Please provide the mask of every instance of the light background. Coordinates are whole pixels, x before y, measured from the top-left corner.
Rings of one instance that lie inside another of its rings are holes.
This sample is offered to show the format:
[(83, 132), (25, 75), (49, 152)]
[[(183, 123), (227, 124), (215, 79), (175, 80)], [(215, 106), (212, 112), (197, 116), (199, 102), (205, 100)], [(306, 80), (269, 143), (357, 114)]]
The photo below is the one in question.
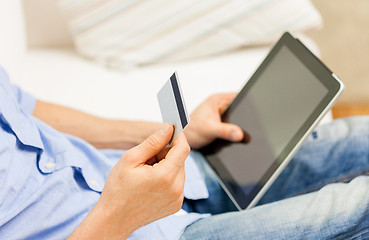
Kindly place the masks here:
[(324, 25), (323, 29), (311, 31), (308, 35), (314, 39), (320, 49), (322, 58), (329, 68), (337, 74), (342, 79), (346, 86), (345, 91), (337, 104), (346, 104), (369, 105), (369, 0), (311, 0), (322, 15), (324, 21)]

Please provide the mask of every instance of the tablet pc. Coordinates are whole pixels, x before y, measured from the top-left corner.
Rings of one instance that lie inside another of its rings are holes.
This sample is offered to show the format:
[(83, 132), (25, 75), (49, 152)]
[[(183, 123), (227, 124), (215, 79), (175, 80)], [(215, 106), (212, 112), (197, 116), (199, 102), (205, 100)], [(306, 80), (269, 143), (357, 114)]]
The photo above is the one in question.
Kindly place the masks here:
[(221, 139), (217, 139), (201, 151), (210, 165), (215, 171), (220, 183), (239, 210), (250, 208), (256, 204), (291, 159), (306, 138), (312, 131), (319, 121), (332, 106), (344, 88), (342, 82), (316, 57), (297, 39), (288, 33), (285, 33), (272, 49), (265, 59), (227, 109), (222, 115), (222, 121), (236, 124), (242, 128), (248, 137), (249, 142), (237, 143), (232, 143)]

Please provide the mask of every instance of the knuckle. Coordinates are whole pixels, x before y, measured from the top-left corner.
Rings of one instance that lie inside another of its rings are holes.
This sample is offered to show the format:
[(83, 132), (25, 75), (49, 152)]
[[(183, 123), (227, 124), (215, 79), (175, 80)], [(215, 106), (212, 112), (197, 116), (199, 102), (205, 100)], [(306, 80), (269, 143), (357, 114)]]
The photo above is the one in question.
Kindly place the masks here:
[(184, 193), (184, 181), (178, 181), (175, 176), (177, 175), (175, 174), (169, 174), (167, 175), (162, 177), (161, 182), (163, 187), (164, 187), (169, 199), (173, 199), (171, 200), (174, 201), (181, 198), (181, 197)]
[(183, 192), (184, 190), (181, 188), (177, 186), (178, 187), (172, 187), (171, 191), (170, 192), (170, 198), (174, 200), (172, 201), (180, 201), (182, 200)]
[(160, 147), (161, 145), (161, 144), (160, 140), (156, 137), (152, 135), (153, 136), (148, 137), (146, 140), (146, 142), (150, 147), (155, 148), (155, 149)]
[(166, 174), (161, 177), (161, 181), (164, 186), (170, 187), (170, 186), (173, 182), (173, 178), (170, 174)]
[(176, 211), (178, 211), (182, 208), (184, 196), (184, 194), (181, 194), (177, 201), (176, 201), (175, 205)]
[(176, 197), (176, 198), (181, 199), (182, 195), (183, 197), (184, 190), (183, 188), (179, 186), (180, 187), (177, 187), (173, 190), (174, 194)]
[(132, 158), (132, 150), (133, 149), (129, 150), (125, 152), (124, 152), (122, 156), (125, 158)]
[(136, 151), (132, 151), (130, 154), (130, 159), (134, 160), (142, 158), (142, 156), (140, 152)]
[(132, 150), (134, 149), (132, 149), (127, 151), (122, 155), (122, 159), (126, 160), (130, 160), (135, 158), (136, 154), (135, 155), (135, 151)]

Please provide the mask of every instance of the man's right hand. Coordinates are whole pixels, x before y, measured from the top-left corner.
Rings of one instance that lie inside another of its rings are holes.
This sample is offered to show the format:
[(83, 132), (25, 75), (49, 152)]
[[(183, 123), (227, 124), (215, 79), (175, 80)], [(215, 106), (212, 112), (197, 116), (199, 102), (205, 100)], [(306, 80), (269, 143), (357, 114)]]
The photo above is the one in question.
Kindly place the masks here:
[(182, 206), (185, 174), (184, 169), (184, 162), (190, 151), (190, 148), (183, 133), (181, 133), (173, 143), (171, 148), (166, 147), (170, 140), (173, 133), (173, 126), (166, 123), (163, 129), (156, 132), (142, 143), (123, 154), (120, 160), (111, 171), (106, 182), (99, 201), (81, 224), (73, 233), (70, 237), (75, 237), (79, 239), (102, 239), (127, 238), (132, 232), (141, 227), (154, 221), (179, 211)]

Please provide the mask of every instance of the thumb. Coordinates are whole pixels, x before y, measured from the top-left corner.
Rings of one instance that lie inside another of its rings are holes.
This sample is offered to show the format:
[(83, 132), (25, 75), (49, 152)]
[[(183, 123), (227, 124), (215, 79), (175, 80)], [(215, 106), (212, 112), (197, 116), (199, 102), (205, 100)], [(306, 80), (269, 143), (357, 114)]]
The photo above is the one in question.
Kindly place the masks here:
[(132, 161), (134, 161), (136, 165), (137, 164), (145, 163), (148, 160), (155, 156), (165, 148), (168, 144), (173, 134), (173, 125), (172, 125), (168, 123), (163, 124), (163, 128), (157, 131), (150, 136), (143, 142), (130, 150), (129, 149), (129, 154), (131, 157)]
[(238, 126), (234, 124), (228, 123), (221, 123), (218, 125), (217, 136), (219, 138), (220, 138), (234, 142), (239, 142), (243, 140), (244, 136), (244, 131)]

